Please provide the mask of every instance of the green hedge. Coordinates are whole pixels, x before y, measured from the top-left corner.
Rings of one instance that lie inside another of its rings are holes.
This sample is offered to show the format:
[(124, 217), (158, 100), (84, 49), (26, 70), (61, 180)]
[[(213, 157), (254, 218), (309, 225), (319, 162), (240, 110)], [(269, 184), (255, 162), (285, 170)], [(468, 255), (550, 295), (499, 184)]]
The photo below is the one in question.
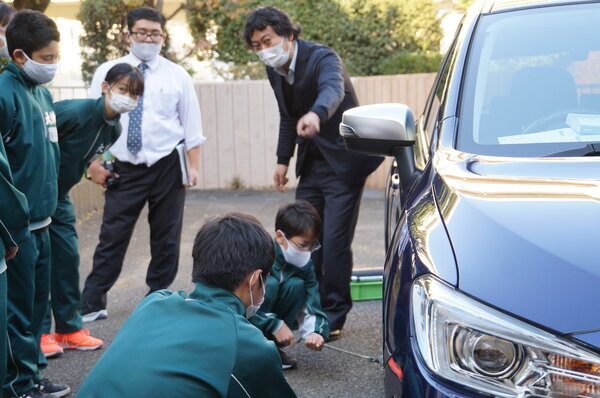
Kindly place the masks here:
[(442, 59), (442, 55), (438, 53), (418, 53), (400, 52), (385, 59), (380, 65), (380, 74), (399, 74), (420, 73), (437, 72), (440, 66)]

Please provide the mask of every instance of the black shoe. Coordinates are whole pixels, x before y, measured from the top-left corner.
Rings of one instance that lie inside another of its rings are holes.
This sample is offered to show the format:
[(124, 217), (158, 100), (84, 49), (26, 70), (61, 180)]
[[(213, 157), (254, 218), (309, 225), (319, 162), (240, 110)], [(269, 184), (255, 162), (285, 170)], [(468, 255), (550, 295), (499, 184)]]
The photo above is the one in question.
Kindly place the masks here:
[(47, 397), (59, 398), (68, 395), (71, 391), (69, 386), (62, 385), (56, 384), (52, 382), (48, 379), (44, 377), (37, 386), (38, 392), (42, 393), (44, 397), (49, 396)]
[(342, 329), (335, 329), (330, 331), (328, 340), (327, 340), (328, 342), (335, 341), (341, 338), (342, 336)]
[(297, 359), (293, 357), (287, 353), (281, 348), (278, 347), (278, 351), (281, 359), (282, 364), (282, 368), (283, 370), (295, 368), (297, 367)]
[(37, 388), (33, 388), (33, 389), (26, 393), (19, 396), (18, 398), (50, 398), (53, 396), (52, 395), (40, 392)]

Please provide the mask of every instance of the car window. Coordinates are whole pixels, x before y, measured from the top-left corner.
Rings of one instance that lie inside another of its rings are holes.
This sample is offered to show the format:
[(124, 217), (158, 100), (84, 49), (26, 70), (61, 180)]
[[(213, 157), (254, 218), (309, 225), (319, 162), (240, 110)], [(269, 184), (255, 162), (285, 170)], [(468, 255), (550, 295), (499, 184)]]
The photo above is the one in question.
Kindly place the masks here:
[(458, 149), (468, 152), (505, 156), (542, 156), (600, 141), (600, 23), (600, 6), (596, 3), (538, 8), (488, 15), (481, 18), (471, 45), (461, 97)]
[(428, 100), (427, 108), (427, 112), (425, 115), (425, 120), (424, 129), (427, 133), (428, 141), (430, 140), (436, 125), (440, 108), (445, 94), (456, 50), (459, 32), (462, 25), (458, 27), (455, 38), (442, 62), (442, 67), (439, 73), (436, 81)]

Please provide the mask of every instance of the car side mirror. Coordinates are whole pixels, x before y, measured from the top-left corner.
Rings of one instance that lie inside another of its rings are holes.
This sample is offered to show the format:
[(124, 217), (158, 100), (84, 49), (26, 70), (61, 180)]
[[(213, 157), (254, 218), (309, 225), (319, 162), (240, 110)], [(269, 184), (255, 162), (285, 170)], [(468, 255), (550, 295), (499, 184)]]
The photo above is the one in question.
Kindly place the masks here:
[(415, 144), (415, 123), (412, 110), (406, 105), (394, 103), (369, 105), (352, 108), (344, 112), (340, 126), (340, 133), (343, 138), (347, 150), (375, 155), (381, 155), (396, 156), (402, 147), (411, 146)]

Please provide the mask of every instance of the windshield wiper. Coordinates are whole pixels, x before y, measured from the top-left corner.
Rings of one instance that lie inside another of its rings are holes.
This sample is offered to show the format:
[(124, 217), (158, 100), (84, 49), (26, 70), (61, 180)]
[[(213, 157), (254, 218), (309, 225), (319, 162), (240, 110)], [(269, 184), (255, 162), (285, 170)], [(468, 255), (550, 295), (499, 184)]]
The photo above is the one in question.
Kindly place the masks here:
[(600, 143), (593, 144), (589, 143), (583, 147), (562, 151), (546, 155), (543, 157), (573, 157), (594, 156), (600, 156)]

